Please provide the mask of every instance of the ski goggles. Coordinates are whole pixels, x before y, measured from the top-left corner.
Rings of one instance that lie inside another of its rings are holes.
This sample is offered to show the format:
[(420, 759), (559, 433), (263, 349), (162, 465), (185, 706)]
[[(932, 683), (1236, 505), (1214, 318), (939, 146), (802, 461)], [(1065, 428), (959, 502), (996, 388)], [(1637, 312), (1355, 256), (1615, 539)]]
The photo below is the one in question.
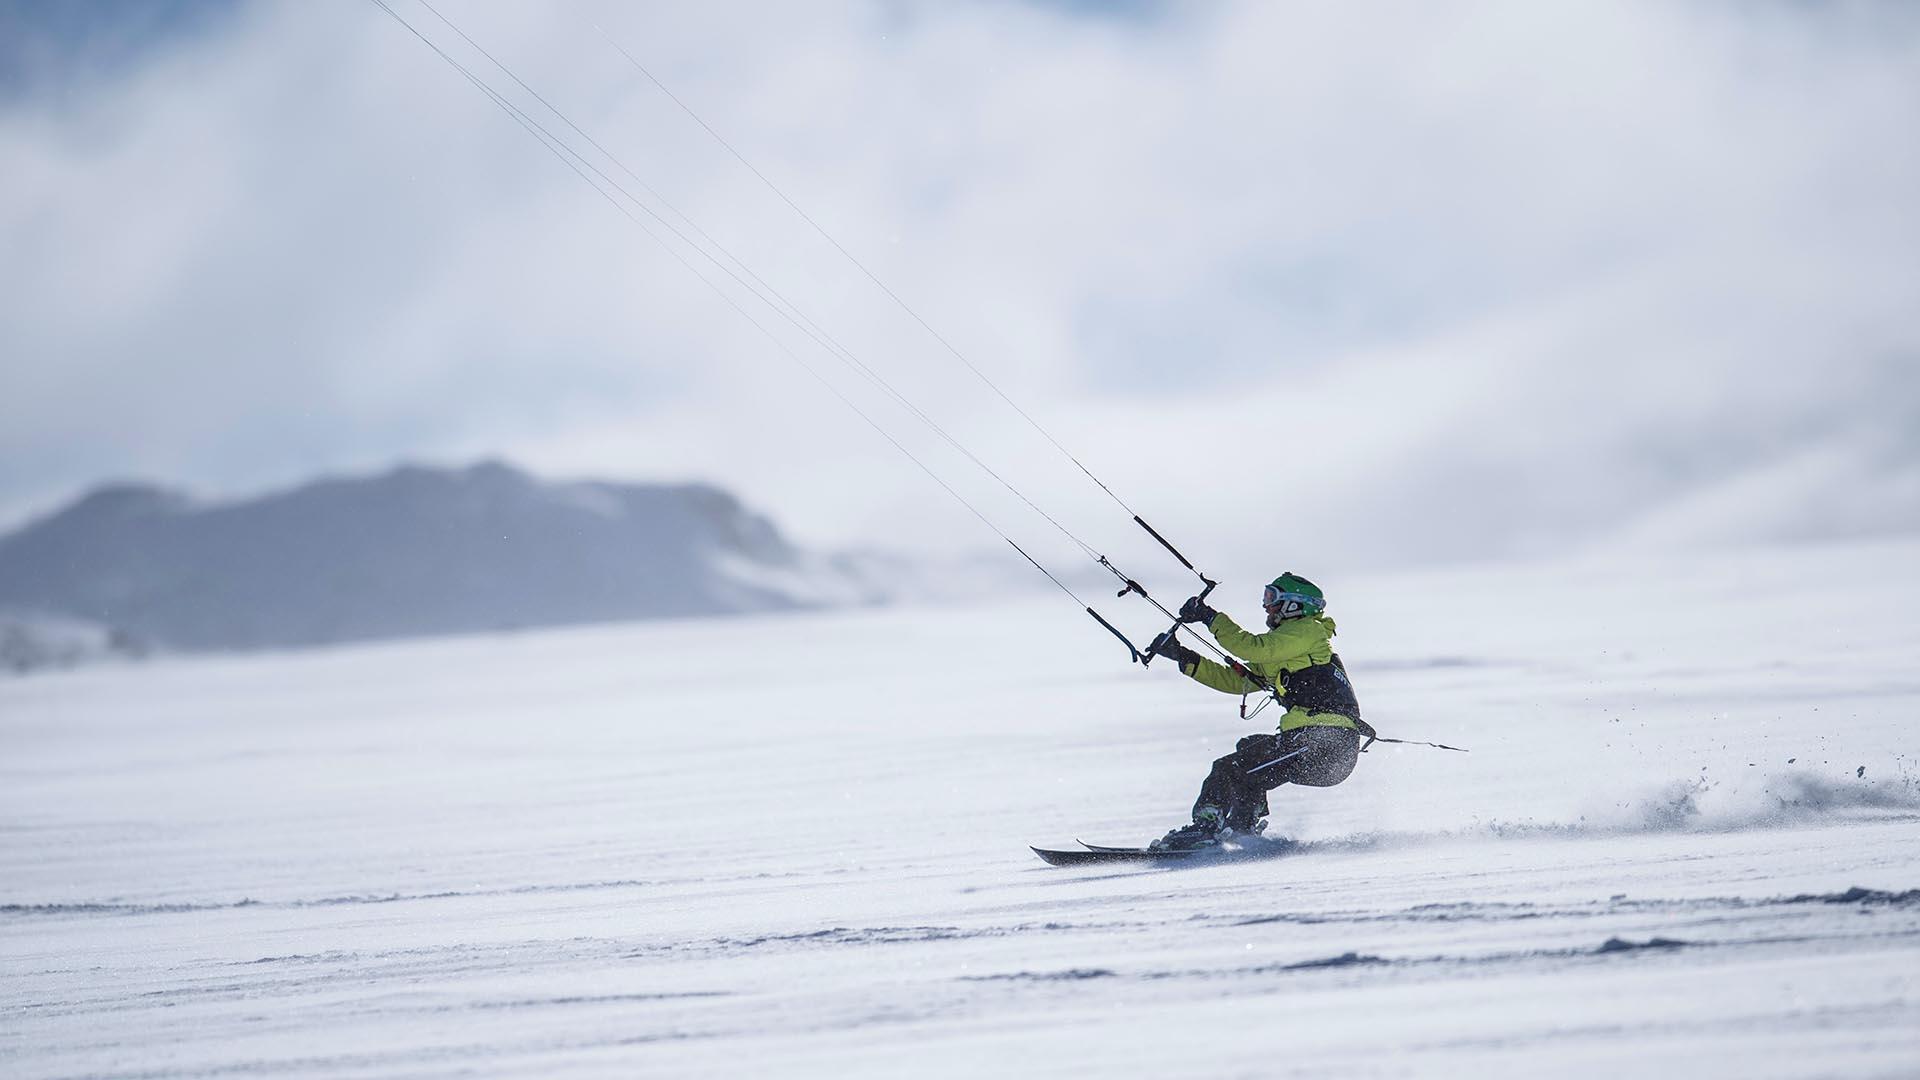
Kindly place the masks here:
[(1298, 604), (1304, 608), (1311, 609), (1318, 607), (1318, 602), (1315, 598), (1303, 594), (1281, 591), (1271, 584), (1263, 589), (1263, 605), (1270, 610), (1291, 603)]

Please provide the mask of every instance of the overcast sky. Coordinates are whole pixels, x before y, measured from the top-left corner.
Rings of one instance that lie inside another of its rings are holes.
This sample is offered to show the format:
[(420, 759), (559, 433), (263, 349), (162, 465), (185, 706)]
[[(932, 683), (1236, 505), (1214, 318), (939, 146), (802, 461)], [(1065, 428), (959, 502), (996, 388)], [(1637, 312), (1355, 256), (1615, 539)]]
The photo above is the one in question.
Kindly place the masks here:
[[(446, 0), (437, 6), (649, 185), (1023, 490), (1101, 548), (1133, 544), (1125, 514), (611, 47), (604, 28), (1130, 503), (1224, 566), (1474, 558), (1628, 545), (1855, 535), (1920, 527), (1920, 4), (1790, 3), (805, 3), (520, 4)], [(734, 489), (811, 544), (914, 547), (991, 544), (992, 536), (737, 313), (400, 25), (367, 0), (314, 3), (143, 3), (0, 6), (0, 394), (0, 523), (14, 523), (106, 478), (144, 477), (212, 496), (255, 492), (325, 472), (501, 456), (554, 476), (712, 480)], [(862, 380), (705, 266), (773, 331), (1004, 526), (1064, 562), (1072, 545)], [(533, 113), (538, 107), (415, 0), (391, 0), (398, 13)]]

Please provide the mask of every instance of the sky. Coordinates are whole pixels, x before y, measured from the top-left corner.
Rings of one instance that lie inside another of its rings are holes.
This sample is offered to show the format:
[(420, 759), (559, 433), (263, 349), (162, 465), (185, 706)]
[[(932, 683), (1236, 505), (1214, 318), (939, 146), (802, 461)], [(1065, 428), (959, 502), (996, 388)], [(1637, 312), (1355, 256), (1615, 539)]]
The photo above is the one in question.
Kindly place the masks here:
[[(604, 159), (417, 0), (391, 0), (394, 11), (689, 235), (683, 215), (1019, 492), (1015, 494), (625, 199), (599, 192), (371, 0), (319, 3), (0, 4), (0, 521), (23, 521), (106, 479), (142, 478), (215, 498), (250, 494), (326, 473), (503, 457), (554, 477), (711, 481), (731, 488), (812, 545), (954, 552), (999, 541), (888, 438), (1045, 560), (1069, 563), (1090, 547), (1144, 560), (1134, 510), (1214, 566), (1265, 577), (1291, 566), (1367, 566), (1859, 536), (1920, 530), (1920, 92), (1920, 6), (1896, 3), (909, 3), (520, 4), (449, 0), (434, 6), (612, 155)], [(832, 237), (828, 241), (623, 56), (624, 48)], [(1110, 499), (1054, 443), (1108, 483)]]

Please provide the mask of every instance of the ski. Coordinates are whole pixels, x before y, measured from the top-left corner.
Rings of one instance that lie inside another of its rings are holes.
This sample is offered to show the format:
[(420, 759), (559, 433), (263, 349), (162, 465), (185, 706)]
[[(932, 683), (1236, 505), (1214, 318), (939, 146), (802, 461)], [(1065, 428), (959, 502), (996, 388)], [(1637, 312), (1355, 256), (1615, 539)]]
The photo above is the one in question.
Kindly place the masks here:
[(1032, 847), (1033, 851), (1046, 862), (1055, 866), (1107, 862), (1162, 862), (1179, 861), (1219, 849), (1199, 849), (1176, 851), (1158, 851), (1142, 848), (1096, 848), (1088, 846), (1083, 850), (1061, 850)]
[(1110, 862), (1175, 862), (1189, 860), (1196, 856), (1211, 856), (1225, 860), (1272, 857), (1285, 854), (1297, 847), (1294, 842), (1283, 838), (1235, 838), (1226, 844), (1185, 850), (1156, 850), (1138, 847), (1111, 847), (1078, 841), (1084, 850), (1030, 849), (1051, 865), (1071, 865)]

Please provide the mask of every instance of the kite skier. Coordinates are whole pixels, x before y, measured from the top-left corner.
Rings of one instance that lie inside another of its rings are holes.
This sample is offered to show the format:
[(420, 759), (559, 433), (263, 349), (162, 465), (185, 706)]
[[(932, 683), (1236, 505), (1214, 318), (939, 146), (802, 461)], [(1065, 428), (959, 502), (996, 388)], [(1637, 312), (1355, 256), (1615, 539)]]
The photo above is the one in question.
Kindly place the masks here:
[(1323, 590), (1291, 571), (1276, 578), (1263, 591), (1267, 632), (1251, 633), (1195, 595), (1179, 611), (1180, 622), (1204, 626), (1225, 651), (1245, 662), (1223, 664), (1203, 657), (1178, 642), (1173, 631), (1157, 636), (1146, 652), (1174, 660), (1183, 674), (1217, 691), (1243, 695), (1267, 692), (1256, 678), (1278, 690), (1287, 708), (1275, 732), (1254, 733), (1239, 740), (1235, 752), (1215, 760), (1192, 809), (1192, 823), (1175, 829), (1150, 846), (1157, 851), (1191, 850), (1214, 846), (1231, 837), (1259, 835), (1267, 825), (1267, 791), (1287, 783), (1326, 788), (1344, 782), (1356, 766), (1364, 735), (1373, 734), (1361, 719), (1355, 694), (1340, 658), (1330, 647), (1336, 624), (1326, 614)]

